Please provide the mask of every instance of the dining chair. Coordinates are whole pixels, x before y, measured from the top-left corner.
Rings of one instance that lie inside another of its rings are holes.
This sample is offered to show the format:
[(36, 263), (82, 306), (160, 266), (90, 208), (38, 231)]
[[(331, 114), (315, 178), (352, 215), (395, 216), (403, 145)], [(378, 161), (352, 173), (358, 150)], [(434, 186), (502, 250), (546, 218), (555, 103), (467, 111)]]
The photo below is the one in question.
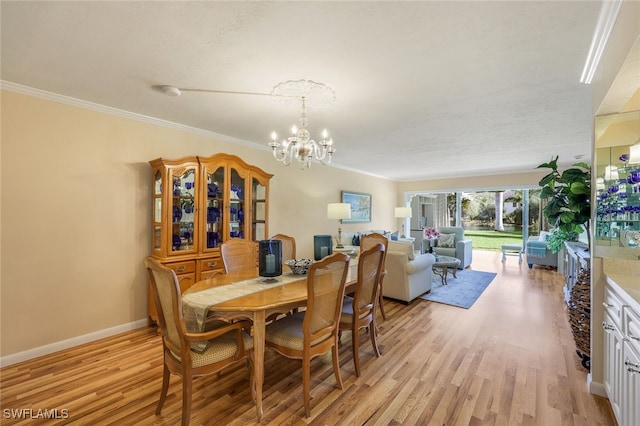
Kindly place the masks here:
[[(251, 325), (249, 321), (241, 321), (230, 323), (219, 321), (207, 331), (200, 333), (187, 331), (183, 315), (180, 285), (174, 271), (164, 266), (152, 258), (146, 258), (145, 263), (149, 276), (158, 314), (158, 320), (162, 338), (163, 350), (163, 379), (161, 393), (155, 413), (160, 414), (167, 395), (171, 373), (182, 377), (183, 399), (181, 425), (188, 425), (190, 420), (192, 392), (192, 381), (194, 377), (218, 373), (223, 369), (232, 365), (250, 362), (250, 353), (253, 346), (253, 340), (245, 330), (250, 330)], [(250, 368), (251, 375), (254, 370)]]
[(253, 241), (237, 238), (233, 238), (221, 244), (221, 254), (226, 274), (227, 273), (245, 271), (243, 270), (255, 269), (257, 266), (257, 256), (256, 245)]
[(282, 240), (282, 262), (287, 260), (296, 258), (296, 245), (295, 238), (284, 234), (277, 234), (271, 237), (271, 239)]
[(344, 296), (344, 300), (339, 325), (339, 331), (350, 330), (352, 335), (352, 349), (356, 375), (360, 377), (359, 346), (359, 331), (363, 328), (368, 328), (372, 346), (377, 357), (380, 357), (376, 335), (376, 315), (375, 306), (378, 301), (379, 281), (383, 266), (384, 245), (378, 244), (365, 252), (361, 252), (358, 263), (358, 275), (354, 297)]
[(384, 308), (383, 291), (382, 292), (383, 280), (387, 273), (385, 265), (386, 259), (386, 254), (388, 250), (388, 245), (389, 241), (388, 238), (381, 234), (377, 233), (371, 233), (365, 235), (360, 238), (360, 248), (361, 252), (365, 251), (373, 247), (377, 244), (383, 244), (384, 248), (383, 259), (383, 269), (378, 283), (379, 287), (379, 301), (378, 299), (381, 314), (383, 319), (386, 320), (387, 318)]
[(266, 346), (273, 349), (285, 357), (302, 360), (302, 376), (305, 413), (306, 417), (310, 417), (310, 386), (311, 360), (316, 357), (332, 349), (333, 370), (339, 389), (343, 389), (339, 368), (338, 347), (338, 327), (344, 294), (349, 261), (349, 256), (343, 253), (336, 253), (312, 264), (307, 274), (307, 291), (308, 297), (306, 311), (302, 311), (273, 322), (266, 327), (265, 342)]

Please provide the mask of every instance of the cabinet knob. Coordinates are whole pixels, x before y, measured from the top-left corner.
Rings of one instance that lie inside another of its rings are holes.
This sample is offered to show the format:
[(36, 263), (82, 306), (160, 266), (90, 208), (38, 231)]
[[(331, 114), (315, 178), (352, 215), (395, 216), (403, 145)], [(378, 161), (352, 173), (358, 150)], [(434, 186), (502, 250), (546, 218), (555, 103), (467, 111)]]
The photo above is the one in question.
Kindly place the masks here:
[(606, 303), (607, 302), (603, 302), (603, 307), (607, 309), (613, 307), (614, 307), (614, 305)]

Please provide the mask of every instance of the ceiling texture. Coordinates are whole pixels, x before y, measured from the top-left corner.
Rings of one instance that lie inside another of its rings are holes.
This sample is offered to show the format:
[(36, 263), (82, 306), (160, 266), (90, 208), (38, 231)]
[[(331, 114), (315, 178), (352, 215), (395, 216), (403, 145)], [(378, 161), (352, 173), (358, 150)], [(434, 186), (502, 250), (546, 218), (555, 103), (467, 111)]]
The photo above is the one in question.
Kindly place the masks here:
[(267, 149), (272, 130), (284, 136), (298, 119), (298, 107), (286, 107), (268, 96), (190, 92), (172, 98), (153, 88), (156, 86), (267, 93), (281, 81), (306, 79), (332, 86), (336, 96), (333, 105), (308, 110), (309, 130), (317, 141), (323, 128), (328, 129), (336, 147), (333, 165), (399, 181), (526, 172), (559, 154), (561, 165), (590, 159), (593, 122), (590, 86), (579, 83), (600, 10), (599, 1), (339, 2), (1, 2), (1, 75), (3, 87), (27, 87), (198, 129), (224, 139)]

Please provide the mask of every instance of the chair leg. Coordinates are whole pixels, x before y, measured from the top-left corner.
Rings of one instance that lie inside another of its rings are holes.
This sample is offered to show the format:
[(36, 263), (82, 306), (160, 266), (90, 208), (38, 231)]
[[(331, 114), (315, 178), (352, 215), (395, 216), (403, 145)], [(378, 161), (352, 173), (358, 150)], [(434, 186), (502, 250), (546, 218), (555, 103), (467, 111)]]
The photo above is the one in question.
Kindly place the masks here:
[(387, 316), (384, 307), (384, 303), (382, 289), (382, 279), (379, 284), (379, 290), (378, 288), (379, 294), (379, 302), (381, 314), (383, 319), (386, 320), (387, 320)]
[(310, 363), (310, 359), (307, 357), (303, 357), (303, 368), (302, 366), (303, 373), (303, 394), (305, 410), (305, 416), (310, 418), (310, 368), (311, 370)]
[(360, 377), (359, 351), (359, 329), (355, 327), (352, 330), (352, 348), (354, 364), (356, 372), (356, 377)]
[(342, 390), (343, 388), (339, 366), (339, 354), (338, 347), (337, 343), (333, 346), (332, 351), (332, 357), (334, 373), (339, 389)]
[(374, 320), (374, 322), (368, 327), (369, 329), (369, 333), (371, 338), (371, 342), (375, 353), (377, 357), (381, 356), (377, 343), (377, 332), (376, 334), (377, 327)]
[(167, 394), (169, 385), (170, 377), (170, 373), (168, 368), (166, 364), (164, 364), (163, 369), (163, 379), (160, 398), (157, 406), (155, 414), (158, 415), (161, 413), (161, 410), (166, 399)]
[(183, 381), (183, 400), (182, 415), (182, 419), (181, 426), (188, 426), (190, 421), (191, 404), (192, 390), (192, 378), (190, 374), (186, 375), (183, 375), (182, 379)]

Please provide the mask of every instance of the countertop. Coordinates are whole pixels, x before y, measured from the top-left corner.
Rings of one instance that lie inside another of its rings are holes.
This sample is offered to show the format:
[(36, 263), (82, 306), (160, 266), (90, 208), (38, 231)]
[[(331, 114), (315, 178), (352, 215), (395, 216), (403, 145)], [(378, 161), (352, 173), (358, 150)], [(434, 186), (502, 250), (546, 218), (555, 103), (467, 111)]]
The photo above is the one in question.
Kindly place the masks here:
[(612, 259), (614, 258), (603, 258), (603, 271), (608, 280), (612, 281), (620, 287), (631, 296), (634, 300), (640, 304), (640, 261), (636, 260), (630, 260), (622, 258)]
[(607, 274), (607, 281), (612, 281), (616, 284), (631, 296), (634, 300), (640, 304), (640, 276), (623, 275), (615, 274)]

